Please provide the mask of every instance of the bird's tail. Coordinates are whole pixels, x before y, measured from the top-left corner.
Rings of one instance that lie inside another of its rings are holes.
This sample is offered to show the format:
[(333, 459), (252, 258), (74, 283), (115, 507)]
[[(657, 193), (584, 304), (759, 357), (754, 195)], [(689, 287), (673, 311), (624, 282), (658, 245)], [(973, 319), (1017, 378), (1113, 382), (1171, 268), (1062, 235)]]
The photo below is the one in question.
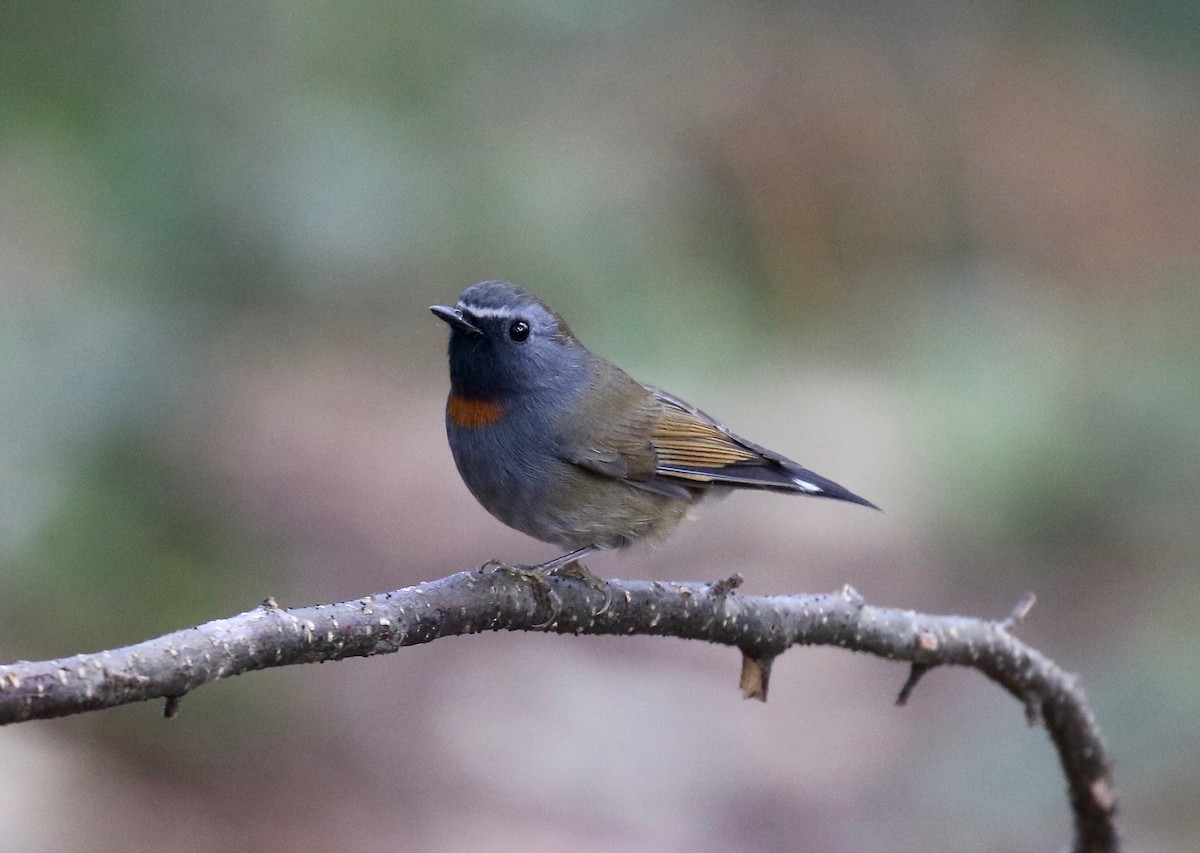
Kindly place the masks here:
[(880, 508), (868, 500), (854, 493), (837, 483), (798, 465), (789, 465), (786, 469), (796, 489), (805, 494), (817, 497), (823, 497), (858, 504), (878, 510)]

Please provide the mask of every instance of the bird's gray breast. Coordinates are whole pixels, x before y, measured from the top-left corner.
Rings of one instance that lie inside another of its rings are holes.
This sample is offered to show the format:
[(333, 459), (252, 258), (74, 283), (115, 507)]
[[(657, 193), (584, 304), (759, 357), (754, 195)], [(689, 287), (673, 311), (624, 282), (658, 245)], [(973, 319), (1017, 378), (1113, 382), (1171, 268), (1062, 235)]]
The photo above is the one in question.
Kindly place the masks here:
[(539, 539), (547, 539), (551, 533), (546, 527), (547, 504), (563, 474), (563, 463), (558, 457), (553, 423), (541, 413), (518, 404), (510, 404), (496, 422), (484, 425), (466, 426), (458, 425), (448, 411), (447, 432), (454, 459), (463, 480), (480, 504), (502, 522)]

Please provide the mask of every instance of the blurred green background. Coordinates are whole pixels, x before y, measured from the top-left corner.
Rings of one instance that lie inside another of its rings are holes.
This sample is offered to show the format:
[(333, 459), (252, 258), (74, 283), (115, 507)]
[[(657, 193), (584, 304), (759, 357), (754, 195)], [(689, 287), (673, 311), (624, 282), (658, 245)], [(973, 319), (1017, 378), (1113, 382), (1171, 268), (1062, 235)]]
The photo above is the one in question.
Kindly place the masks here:
[[(537, 562), (555, 551), (504, 528), (475, 504), (457, 477), (442, 434), (445, 328), (426, 312), (480, 278), (508, 277), (547, 298), (592, 348), (879, 503), (887, 511), (747, 494), (707, 508), (662, 548), (593, 559), (599, 574), (684, 580), (745, 573), (751, 592), (827, 591), (852, 582), (872, 603), (999, 618), (1028, 588), (1040, 597), (1021, 634), (1082, 677), (1116, 759), (1125, 834), (1132, 849), (1186, 852), (1200, 839), (1200, 573), (1200, 7), (1193, 3), (826, 3), (551, 0), (406, 2), (9, 3), (0, 9), (0, 660), (45, 658), (117, 645), (246, 609), (270, 594), (286, 605), (340, 600), (437, 577), (493, 557)], [(196, 692), (168, 724), (159, 703), (0, 730), (0, 850), (323, 849), (681, 851), (1058, 849), (1070, 832), (1063, 782), (1049, 743), (1008, 696), (973, 673), (938, 671), (898, 710), (901, 667), (829, 650), (797, 650), (779, 661), (767, 706), (739, 700), (736, 653), (679, 641), (491, 635), (443, 641), (386, 658), (256, 674)]]

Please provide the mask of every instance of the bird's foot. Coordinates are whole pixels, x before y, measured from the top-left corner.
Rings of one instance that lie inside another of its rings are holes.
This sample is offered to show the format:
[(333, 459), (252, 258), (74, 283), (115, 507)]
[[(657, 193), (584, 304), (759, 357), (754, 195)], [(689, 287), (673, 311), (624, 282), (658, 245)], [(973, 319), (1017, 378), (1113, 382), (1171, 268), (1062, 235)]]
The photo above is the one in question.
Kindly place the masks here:
[(595, 590), (602, 591), (607, 588), (607, 581), (591, 572), (580, 560), (574, 560), (558, 568), (551, 569), (549, 573), (559, 577), (573, 578), (584, 581)]
[(516, 564), (508, 564), (492, 558), (480, 567), (481, 572), (491, 571), (507, 574), (531, 584), (536, 600), (549, 606), (550, 614), (548, 619), (533, 626), (535, 628), (543, 628), (550, 624), (558, 615), (562, 607), (562, 599), (547, 580), (548, 575), (554, 573), (553, 569), (548, 571), (542, 566), (531, 566)]
[(575, 559), (560, 567), (553, 570), (549, 573), (559, 577), (574, 578), (584, 582), (593, 589), (605, 593), (605, 601), (603, 606), (592, 614), (594, 618), (607, 611), (611, 605), (612, 599), (612, 593), (607, 581), (592, 572), (579, 560)]

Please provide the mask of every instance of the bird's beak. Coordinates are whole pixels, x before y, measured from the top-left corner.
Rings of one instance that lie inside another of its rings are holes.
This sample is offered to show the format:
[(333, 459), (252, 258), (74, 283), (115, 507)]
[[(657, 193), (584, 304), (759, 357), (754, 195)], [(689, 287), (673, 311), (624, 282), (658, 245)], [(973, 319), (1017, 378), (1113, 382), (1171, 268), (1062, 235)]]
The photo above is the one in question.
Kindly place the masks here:
[(482, 335), (482, 331), (463, 317), (462, 310), (445, 306), (434, 305), (429, 308), (433, 314), (454, 328), (473, 335)]

